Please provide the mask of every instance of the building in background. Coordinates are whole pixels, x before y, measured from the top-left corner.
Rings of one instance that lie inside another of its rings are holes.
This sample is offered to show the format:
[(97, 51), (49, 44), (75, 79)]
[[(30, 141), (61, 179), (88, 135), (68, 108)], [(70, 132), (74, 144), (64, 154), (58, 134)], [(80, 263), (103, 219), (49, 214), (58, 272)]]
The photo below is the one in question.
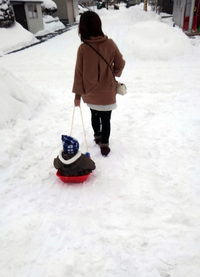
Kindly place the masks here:
[(78, 0), (54, 0), (57, 6), (57, 12), (54, 13), (54, 17), (55, 16), (59, 17), (60, 21), (66, 25), (67, 24), (73, 23), (76, 22), (76, 18), (78, 15), (79, 14), (78, 9)]
[(161, 12), (165, 13), (170, 14), (172, 15), (173, 11), (173, 4), (174, 0), (160, 0), (161, 4)]
[(160, 14), (161, 13), (166, 13), (170, 15), (172, 15), (173, 11), (173, 4), (174, 0), (149, 0), (148, 4), (152, 7), (152, 11), (153, 10)]
[(35, 34), (39, 31), (44, 29), (44, 26), (42, 14), (42, 10), (41, 5), (42, 1), (38, 0), (11, 0), (10, 2), (14, 12), (15, 20), (19, 23), (26, 29), (34, 34)]
[(176, 25), (177, 25), (183, 29), (185, 31), (190, 33), (193, 32), (200, 32), (200, 0), (174, 0), (173, 11), (173, 19)]

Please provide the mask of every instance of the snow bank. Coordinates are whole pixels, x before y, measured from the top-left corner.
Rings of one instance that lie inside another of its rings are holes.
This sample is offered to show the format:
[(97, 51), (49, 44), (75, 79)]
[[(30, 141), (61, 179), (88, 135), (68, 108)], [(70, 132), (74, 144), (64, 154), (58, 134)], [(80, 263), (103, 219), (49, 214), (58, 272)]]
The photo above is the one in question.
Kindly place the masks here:
[(11, 27), (9, 28), (0, 28), (0, 39), (1, 37), (0, 46), (0, 56), (2, 56), (8, 53), (22, 48), (33, 44), (39, 42), (39, 40), (34, 36), (42, 36), (56, 31), (57, 30), (64, 29), (65, 25), (64, 24), (60, 22), (58, 17), (53, 17), (49, 15), (47, 15), (43, 17), (44, 27), (44, 29), (38, 32), (34, 35), (30, 32), (25, 29), (17, 22)]
[[(168, 21), (167, 23), (161, 22), (161, 16), (156, 13), (151, 11), (145, 12), (143, 9), (143, 4), (137, 5), (128, 9), (122, 9), (121, 12), (115, 11), (102, 11), (97, 10), (97, 12), (102, 19), (104, 32), (116, 42), (126, 59), (131, 58), (145, 60), (169, 60), (179, 56), (191, 54), (193, 49), (190, 39), (178, 28), (174, 28), (172, 20), (171, 21), (171, 26)], [(119, 27), (116, 33), (116, 28), (113, 28), (113, 24), (118, 25)], [(109, 15), (111, 19), (107, 19)]]
[(38, 42), (34, 35), (22, 27), (19, 23), (15, 22), (13, 26), (9, 28), (0, 28), (0, 35), (1, 39), (0, 46), (0, 56), (13, 51), (30, 45), (34, 43)]
[(125, 53), (140, 59), (147, 60), (151, 59), (156, 60), (169, 60), (172, 58), (190, 53), (192, 50), (192, 46), (190, 42), (188, 37), (179, 29), (170, 27), (169, 25), (160, 22), (152, 21), (147, 21), (143, 22), (139, 22), (133, 26), (128, 26), (124, 28), (123, 32), (124, 36), (123, 38), (124, 42), (127, 47), (124, 50)]
[(65, 27), (65, 25), (61, 22), (60, 22), (58, 17), (55, 17), (55, 18), (49, 15), (45, 15), (47, 16), (43, 16), (44, 29), (40, 31), (35, 34), (36, 38), (38, 36), (42, 36), (58, 30), (64, 29)]
[(43, 1), (42, 5), (47, 9), (53, 9), (53, 8), (57, 9), (57, 6), (55, 2), (51, 0), (43, 0)]
[(110, 12), (110, 10), (108, 10), (105, 8), (99, 9), (99, 10), (95, 7), (94, 11), (99, 14), (100, 18), (102, 16), (108, 16)]
[(120, 18), (122, 23), (126, 24), (127, 21), (131, 23), (131, 25), (135, 24), (139, 22), (150, 21), (161, 21), (161, 17), (157, 13), (150, 10), (147, 11), (149, 12), (145, 12), (143, 8), (143, 4), (139, 5), (133, 6), (129, 8), (124, 10), (125, 14), (126, 12), (126, 17), (124, 17), (123, 13), (120, 13)]
[(0, 68), (0, 86), (1, 90), (0, 95), (0, 108), (1, 112), (0, 119), (0, 129), (6, 127), (8, 123), (13, 123), (19, 118), (30, 119), (35, 109), (43, 99), (40, 93), (30, 85), (23, 80), (23, 81), (19, 78), (14, 75), (11, 71), (4, 68)]

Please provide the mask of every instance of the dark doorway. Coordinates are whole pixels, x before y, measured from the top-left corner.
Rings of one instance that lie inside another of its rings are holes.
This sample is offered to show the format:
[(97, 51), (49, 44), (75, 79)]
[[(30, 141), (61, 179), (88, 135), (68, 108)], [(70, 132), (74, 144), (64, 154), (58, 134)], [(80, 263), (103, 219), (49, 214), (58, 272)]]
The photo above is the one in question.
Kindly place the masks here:
[(195, 7), (195, 9), (196, 13), (194, 15), (196, 14), (197, 20), (197, 30), (200, 31), (200, 1), (198, 1), (196, 0)]
[(16, 4), (18, 5), (13, 5), (14, 12), (15, 14), (15, 18), (17, 22), (21, 24), (24, 28), (28, 30), (28, 27), (26, 17), (25, 11), (24, 4)]

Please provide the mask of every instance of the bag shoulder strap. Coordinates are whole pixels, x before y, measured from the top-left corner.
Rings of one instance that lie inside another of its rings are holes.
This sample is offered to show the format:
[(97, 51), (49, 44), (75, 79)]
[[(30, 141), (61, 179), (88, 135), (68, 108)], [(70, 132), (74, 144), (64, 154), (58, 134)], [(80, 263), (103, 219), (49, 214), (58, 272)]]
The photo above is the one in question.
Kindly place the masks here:
[(110, 69), (113, 75), (113, 76), (115, 80), (115, 76), (113, 71), (111, 67), (104, 57), (96, 50), (93, 46), (86, 42), (83, 42), (90, 47), (103, 59)]

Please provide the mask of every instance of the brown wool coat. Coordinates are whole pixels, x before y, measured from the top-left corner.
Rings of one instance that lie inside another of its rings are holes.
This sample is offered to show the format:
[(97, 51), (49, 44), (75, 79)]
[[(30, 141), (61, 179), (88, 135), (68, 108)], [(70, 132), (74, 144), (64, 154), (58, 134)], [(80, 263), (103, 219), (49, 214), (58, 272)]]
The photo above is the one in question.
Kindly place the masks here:
[[(78, 96), (81, 96), (84, 102), (89, 104), (102, 105), (108, 105), (116, 103), (116, 83), (114, 79), (113, 75), (110, 69), (103, 59), (94, 51), (91, 47), (84, 43), (82, 43), (79, 47), (77, 55), (76, 67), (75, 68), (74, 82), (72, 91)], [(120, 77), (120, 76), (125, 65), (125, 62), (117, 46), (112, 39), (108, 39), (105, 35), (104, 37), (93, 37), (86, 42), (90, 44), (103, 56), (113, 69), (115, 76)]]

